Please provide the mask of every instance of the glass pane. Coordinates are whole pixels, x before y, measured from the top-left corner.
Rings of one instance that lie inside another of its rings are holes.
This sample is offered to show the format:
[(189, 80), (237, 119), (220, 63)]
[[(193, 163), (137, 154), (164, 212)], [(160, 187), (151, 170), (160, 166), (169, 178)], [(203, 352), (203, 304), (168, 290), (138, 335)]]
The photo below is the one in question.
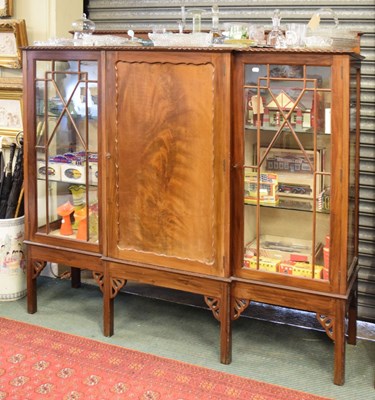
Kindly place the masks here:
[(98, 196), (97, 192), (98, 178), (97, 136), (97, 87), (97, 62), (91, 62), (87, 65), (77, 61), (72, 62), (62, 61), (46, 62), (37, 62), (38, 78), (35, 83), (36, 89), (37, 116), (36, 121), (37, 171), (38, 183), (37, 187), (38, 209), (38, 231), (55, 237), (92, 242), (98, 242)]
[(244, 122), (245, 129), (244, 136), (244, 247), (245, 251), (243, 268), (290, 275), (297, 278), (320, 279), (328, 279), (328, 274), (325, 268), (323, 247), (327, 247), (330, 222), (329, 212), (331, 156), (330, 125), (330, 67), (309, 67), (305, 65), (273, 65), (245, 65), (244, 101), (245, 109)]

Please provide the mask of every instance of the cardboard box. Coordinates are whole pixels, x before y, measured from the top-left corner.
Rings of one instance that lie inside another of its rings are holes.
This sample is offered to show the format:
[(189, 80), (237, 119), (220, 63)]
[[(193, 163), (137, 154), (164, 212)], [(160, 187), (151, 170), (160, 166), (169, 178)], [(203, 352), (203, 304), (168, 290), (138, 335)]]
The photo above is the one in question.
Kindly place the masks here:
[(76, 183), (85, 184), (86, 182), (86, 167), (81, 165), (67, 164), (62, 164), (61, 167), (61, 181), (65, 182)]
[(98, 163), (96, 162), (89, 162), (89, 184), (97, 186), (98, 184)]
[(277, 174), (261, 173), (259, 178), (260, 182), (259, 192), (258, 193), (258, 177), (256, 172), (247, 172), (245, 176), (244, 191), (244, 199), (245, 203), (250, 204), (257, 204), (258, 194), (259, 193), (259, 203), (262, 204), (270, 204), (274, 205), (278, 203), (279, 199), (277, 192), (278, 185)]
[[(282, 262), (288, 262), (291, 258), (300, 259), (303, 257), (304, 260), (311, 263), (312, 261), (312, 241), (278, 236), (266, 235), (260, 235), (260, 256), (277, 259)], [(256, 255), (256, 240), (253, 240), (246, 245), (246, 252), (251, 252)], [(317, 242), (315, 250), (315, 256), (317, 256), (321, 250), (321, 244)]]
[[(60, 181), (61, 179), (61, 164), (53, 162), (49, 162), (51, 163), (48, 163), (48, 179), (51, 180), (56, 181)], [(47, 169), (46, 165), (44, 160), (41, 160), (37, 161), (37, 178), (40, 179), (46, 179)]]
[[(259, 271), (275, 272), (279, 272), (279, 268), (280, 262), (279, 260), (265, 257), (259, 257)], [(252, 256), (249, 257), (245, 255), (244, 260), (244, 268), (248, 268), (250, 269), (257, 270), (257, 258), (256, 256), (250, 257)]]

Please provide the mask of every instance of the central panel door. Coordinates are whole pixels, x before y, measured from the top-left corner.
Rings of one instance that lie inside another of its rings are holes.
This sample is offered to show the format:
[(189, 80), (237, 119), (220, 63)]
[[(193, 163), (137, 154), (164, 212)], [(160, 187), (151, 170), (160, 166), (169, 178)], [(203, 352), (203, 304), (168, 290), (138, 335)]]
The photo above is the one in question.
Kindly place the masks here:
[(181, 60), (159, 60), (154, 56), (152, 60), (117, 60), (113, 73), (115, 111), (111, 113), (113, 129), (109, 138), (114, 189), (109, 195), (111, 207), (112, 237), (108, 244), (110, 253), (122, 259), (199, 272), (224, 275), (225, 224), (227, 216), (224, 188), (226, 172), (223, 166), (224, 154), (224, 130), (221, 122), (222, 116), (217, 117), (218, 73), (213, 62), (185, 62), (181, 53)]

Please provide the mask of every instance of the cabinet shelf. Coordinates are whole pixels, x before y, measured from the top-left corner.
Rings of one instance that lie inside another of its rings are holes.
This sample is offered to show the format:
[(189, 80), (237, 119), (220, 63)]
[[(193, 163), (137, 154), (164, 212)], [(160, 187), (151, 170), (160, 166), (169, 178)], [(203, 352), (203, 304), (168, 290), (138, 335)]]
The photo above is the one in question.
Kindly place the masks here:
[[(297, 200), (289, 200), (291, 199), (284, 200), (280, 199), (278, 204), (260, 204), (260, 207), (265, 208), (277, 209), (297, 211), (306, 212), (313, 212), (313, 206), (312, 204), (313, 200), (306, 200), (302, 202)], [(317, 209), (316, 210), (317, 213), (325, 214), (329, 214), (330, 212), (329, 210)], [(256, 207), (258, 204), (251, 204), (244, 202), (245, 206)]]

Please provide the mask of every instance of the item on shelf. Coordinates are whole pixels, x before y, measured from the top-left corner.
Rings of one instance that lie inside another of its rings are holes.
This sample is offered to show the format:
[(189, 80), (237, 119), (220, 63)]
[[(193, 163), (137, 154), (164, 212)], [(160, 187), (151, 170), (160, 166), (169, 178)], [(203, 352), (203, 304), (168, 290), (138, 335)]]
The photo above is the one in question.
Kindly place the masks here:
[(318, 203), (318, 207), (317, 207), (319, 211), (330, 211), (330, 187), (328, 187), (321, 191), (320, 193), (317, 200)]
[(208, 33), (202, 32), (186, 34), (184, 33), (174, 33), (168, 32), (166, 33), (149, 33), (148, 36), (153, 41), (154, 46), (175, 47), (207, 47), (211, 46), (212, 40), (212, 33)]
[[(277, 259), (284, 262), (290, 261), (293, 256), (303, 257), (308, 262), (312, 263), (312, 241), (300, 239), (269, 235), (261, 235), (259, 239), (259, 256)], [(246, 245), (246, 253), (257, 255), (257, 240), (255, 239)], [(321, 243), (316, 243), (314, 254), (316, 257), (321, 250)]]
[(86, 14), (84, 13), (83, 13), (81, 18), (78, 19), (72, 22), (72, 28), (74, 32), (74, 40), (79, 40), (83, 39), (83, 35), (91, 35), (95, 30), (95, 23), (92, 21), (86, 18)]
[(213, 43), (220, 43), (220, 42), (222, 38), (221, 32), (219, 26), (219, 6), (216, 4), (214, 4), (211, 9), (212, 13), (212, 22), (211, 31), (213, 38)]
[(86, 186), (84, 185), (72, 185), (68, 187), (68, 188), (72, 194), (73, 200), (73, 205), (76, 211), (84, 207), (85, 206), (85, 202)]
[[(264, 160), (261, 167), (261, 171), (268, 172), (277, 173), (278, 179), (278, 196), (305, 198), (313, 198), (314, 176), (314, 151), (306, 150), (303, 153), (301, 150), (277, 148), (272, 148), (267, 152), (267, 147), (261, 147), (260, 152), (261, 159), (265, 156)], [(321, 150), (316, 151), (316, 170), (321, 171)], [(321, 179), (316, 179), (316, 190), (318, 194), (321, 187)]]
[(321, 279), (323, 278), (323, 270), (324, 270), (323, 266), (317, 265), (314, 266), (314, 278), (313, 275), (313, 268), (312, 264), (307, 262), (302, 262), (289, 261), (280, 263), (279, 270), (280, 273), (296, 276), (308, 278)]
[(277, 205), (279, 198), (277, 193), (278, 183), (278, 178), (276, 174), (266, 173), (261, 173), (259, 176), (259, 191), (258, 188), (258, 174), (255, 172), (246, 172), (245, 177), (244, 199), (245, 203), (250, 204), (257, 204), (259, 195), (259, 204), (266, 204)]
[[(358, 36), (356, 32), (352, 32), (339, 28), (339, 21), (335, 12), (329, 8), (322, 8), (313, 15), (308, 24), (308, 27), (304, 41), (308, 48), (330, 48), (344, 50), (354, 50), (358, 45)], [(324, 24), (320, 24), (323, 20)]]
[(73, 234), (73, 230), (70, 218), (70, 216), (74, 211), (74, 207), (68, 200), (67, 202), (61, 205), (57, 208), (57, 214), (62, 217), (60, 230), (60, 234), (64, 236), (69, 236)]
[(323, 278), (327, 280), (329, 279), (330, 259), (330, 237), (328, 234), (325, 239), (325, 245), (323, 248), (323, 255), (324, 265), (323, 274)]
[(80, 183), (85, 183), (85, 168), (84, 166), (69, 164), (67, 165), (61, 165), (61, 181), (65, 182)]
[(287, 46), (286, 39), (280, 25), (281, 19), (280, 14), (280, 10), (277, 8), (274, 12), (272, 19), (272, 23), (273, 23), (272, 29), (269, 33), (267, 39), (267, 45), (280, 49), (288, 47)]
[(306, 34), (307, 29), (307, 25), (305, 24), (295, 23), (291, 23), (287, 25), (287, 29), (285, 33), (286, 38), (286, 42), (289, 48), (290, 47), (304, 47), (305, 45), (305, 41), (304, 41)]
[(85, 205), (83, 208), (77, 209), (74, 212), (74, 216), (75, 222), (77, 225), (77, 230), (76, 239), (79, 240), (87, 241), (88, 237), (87, 236), (87, 208)]
[(61, 180), (61, 175), (60, 164), (58, 163), (53, 162), (49, 162), (47, 168), (45, 161), (43, 160), (38, 160), (37, 163), (37, 178), (42, 179), (46, 179), (47, 174), (49, 180), (57, 180), (55, 181)]
[(280, 260), (267, 257), (264, 257), (260, 256), (259, 259), (259, 269), (258, 266), (258, 257), (254, 256), (245, 256), (244, 259), (244, 263), (243, 267), (246, 268), (253, 269), (257, 269), (261, 271), (274, 272), (279, 272), (279, 270)]

